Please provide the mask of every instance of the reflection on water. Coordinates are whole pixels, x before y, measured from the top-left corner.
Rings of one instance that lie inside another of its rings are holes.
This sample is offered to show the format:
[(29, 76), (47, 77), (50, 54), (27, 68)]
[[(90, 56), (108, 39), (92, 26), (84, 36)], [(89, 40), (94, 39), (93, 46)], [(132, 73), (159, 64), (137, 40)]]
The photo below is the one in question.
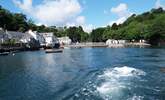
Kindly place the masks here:
[(44, 51), (28, 52), (23, 52), (12, 55), (0, 57), (0, 100), (122, 100), (165, 100), (165, 73), (160, 72), (160, 68), (165, 67), (165, 50), (162, 48), (123, 48), (82, 48), (80, 49), (66, 49), (63, 53), (59, 54), (45, 54)]

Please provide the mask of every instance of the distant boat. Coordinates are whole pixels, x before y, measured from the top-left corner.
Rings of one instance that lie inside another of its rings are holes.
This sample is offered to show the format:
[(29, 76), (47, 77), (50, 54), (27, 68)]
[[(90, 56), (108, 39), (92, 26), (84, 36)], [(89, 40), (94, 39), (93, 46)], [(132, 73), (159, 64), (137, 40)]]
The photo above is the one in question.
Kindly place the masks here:
[(64, 51), (61, 49), (48, 49), (44, 51), (46, 52), (44, 53), (62, 53)]
[(4, 56), (9, 55), (10, 52), (2, 52), (4, 53), (0, 53), (0, 56)]

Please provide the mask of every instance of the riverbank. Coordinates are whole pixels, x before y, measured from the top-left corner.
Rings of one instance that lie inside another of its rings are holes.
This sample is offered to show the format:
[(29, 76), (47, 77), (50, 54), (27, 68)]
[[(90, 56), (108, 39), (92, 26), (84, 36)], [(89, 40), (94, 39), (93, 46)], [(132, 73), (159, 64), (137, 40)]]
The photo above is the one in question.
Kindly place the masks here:
[(3, 48), (1, 46), (0, 51), (0, 53), (7, 52), (13, 52), (18, 51), (16, 52), (27, 51), (33, 51), (40, 50), (40, 48), (33, 48), (19, 47), (9, 47), (5, 48), (7, 47)]
[(118, 44), (114, 44), (108, 45), (105, 43), (101, 42), (97, 43), (91, 43), (93, 42), (89, 43), (81, 43), (68, 45), (64, 45), (64, 49), (65, 47), (68, 48), (79, 48), (90, 47), (94, 47), (92, 48), (97, 47), (102, 47), (105, 48), (103, 47), (109, 48), (107, 47), (111, 48), (115, 48), (128, 47), (133, 47), (138, 46), (142, 47), (151, 46), (150, 44), (144, 43), (132, 43)]
[[(120, 44), (116, 44), (106, 45), (106, 43), (102, 42), (97, 42), (99, 43), (93, 42), (95, 43), (91, 42), (86, 42), (88, 43), (82, 43), (67, 45), (62, 46), (61, 48), (65, 48), (63, 49), (68, 48), (89, 48), (87, 47), (96, 48), (117, 48), (132, 47), (148, 47), (152, 45), (145, 43), (130, 43)], [(1, 47), (0, 49), (0, 53), (7, 52), (11, 52), (18, 51), (16, 52), (27, 51), (34, 51), (42, 49), (44, 47), (37, 48), (33, 48), (19, 47)]]
[(87, 43), (81, 43), (68, 45), (64, 45), (64, 47), (74, 48), (78, 48), (89, 47), (108, 47), (108, 45), (106, 45), (106, 44), (102, 42), (96, 43), (89, 42)]

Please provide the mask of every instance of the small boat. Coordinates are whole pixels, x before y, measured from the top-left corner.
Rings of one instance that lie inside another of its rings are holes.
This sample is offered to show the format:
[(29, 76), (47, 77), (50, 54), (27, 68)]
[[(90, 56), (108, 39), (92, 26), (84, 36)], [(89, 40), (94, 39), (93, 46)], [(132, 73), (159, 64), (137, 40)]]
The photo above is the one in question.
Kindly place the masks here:
[(9, 55), (9, 52), (2, 52), (4, 53), (0, 53), (0, 56), (4, 56)]
[(61, 49), (48, 49), (44, 51), (46, 52), (44, 53), (62, 53), (64, 51)]

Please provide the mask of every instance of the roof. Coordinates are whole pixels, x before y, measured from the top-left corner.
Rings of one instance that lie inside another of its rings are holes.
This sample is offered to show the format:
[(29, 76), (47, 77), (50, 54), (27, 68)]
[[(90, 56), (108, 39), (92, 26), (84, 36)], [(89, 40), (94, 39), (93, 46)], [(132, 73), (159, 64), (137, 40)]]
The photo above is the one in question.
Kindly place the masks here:
[(37, 33), (45, 37), (50, 37), (54, 36), (52, 32), (48, 33), (44, 32), (46, 33)]
[(9, 37), (10, 38), (14, 39), (19, 40), (23, 37), (24, 37), (25, 33), (20, 32), (8, 31), (6, 33)]
[(1, 30), (0, 31), (0, 39), (4, 38), (8, 38), (7, 34), (5, 34), (5, 32)]
[(21, 37), (24, 39), (34, 38), (30, 35), (31, 34), (26, 33)]
[(5, 32), (1, 30), (0, 29), (0, 34), (4, 34)]
[(4, 34), (1, 34), (0, 32), (0, 38), (4, 38)]

